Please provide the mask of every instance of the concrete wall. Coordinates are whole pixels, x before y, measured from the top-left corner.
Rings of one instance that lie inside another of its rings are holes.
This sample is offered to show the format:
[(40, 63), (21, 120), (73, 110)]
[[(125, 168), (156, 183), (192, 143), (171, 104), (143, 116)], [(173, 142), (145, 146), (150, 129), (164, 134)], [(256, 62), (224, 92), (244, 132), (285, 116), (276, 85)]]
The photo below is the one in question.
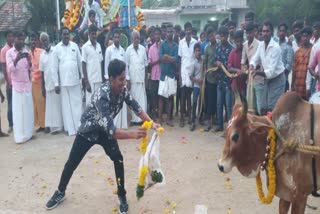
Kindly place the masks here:
[[(195, 15), (191, 14), (181, 14), (179, 17), (179, 23), (182, 27), (184, 24), (184, 23), (188, 21), (192, 23), (194, 28), (195, 27), (197, 27), (198, 33), (202, 32), (205, 26), (210, 20), (213, 16), (214, 17), (218, 20), (222, 20), (230, 16), (228, 15), (230, 14), (224, 14), (218, 13), (220, 14), (211, 13), (213, 14), (199, 14)], [(195, 25), (195, 23), (199, 23), (200, 20), (200, 25), (196, 26)]]
[(146, 21), (145, 21), (147, 26), (157, 26), (155, 25), (161, 26), (161, 23), (165, 22), (169, 22), (175, 24), (178, 22), (178, 15), (176, 10), (175, 9), (172, 9), (168, 10), (143, 10), (144, 16), (145, 14)]

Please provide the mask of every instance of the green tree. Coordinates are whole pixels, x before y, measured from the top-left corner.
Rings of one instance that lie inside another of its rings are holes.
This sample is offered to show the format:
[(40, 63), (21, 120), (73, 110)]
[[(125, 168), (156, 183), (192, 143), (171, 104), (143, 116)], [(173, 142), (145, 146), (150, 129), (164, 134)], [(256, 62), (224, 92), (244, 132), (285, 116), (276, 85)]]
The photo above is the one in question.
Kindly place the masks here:
[[(56, 0), (26, 0), (27, 3), (30, 9), (32, 16), (30, 23), (32, 30), (37, 31), (43, 30), (51, 33), (55, 31), (56, 25)], [(60, 16), (62, 19), (65, 8), (65, 5), (64, 0), (59, 0)]]
[(275, 24), (279, 24), (281, 22), (285, 22), (290, 26), (294, 21), (298, 19), (306, 21), (308, 25), (317, 20), (320, 20), (320, 0), (302, 0), (304, 1), (298, 0), (248, 0), (249, 8), (255, 12), (257, 21), (261, 23), (262, 22), (267, 19), (271, 21)]

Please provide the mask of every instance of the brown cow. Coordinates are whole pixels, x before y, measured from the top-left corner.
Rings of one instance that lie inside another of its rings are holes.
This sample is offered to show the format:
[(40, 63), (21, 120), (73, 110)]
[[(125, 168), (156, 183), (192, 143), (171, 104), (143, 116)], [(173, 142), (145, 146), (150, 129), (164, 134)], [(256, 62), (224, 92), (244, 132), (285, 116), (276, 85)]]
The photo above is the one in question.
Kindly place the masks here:
[[(256, 177), (265, 158), (268, 131), (271, 127), (266, 117), (247, 114), (247, 107), (246, 102), (242, 105), (236, 104), (230, 121), (226, 130), (226, 142), (224, 148), (222, 157), (219, 161), (218, 166), (221, 172), (228, 173), (235, 166), (243, 176), (250, 177)], [(285, 153), (277, 159), (275, 163), (276, 173), (276, 196), (280, 197), (279, 208), (279, 214), (287, 214), (291, 204), (292, 214), (303, 214), (305, 210), (308, 195), (313, 191), (312, 166), (312, 156), (304, 153), (293, 151), (294, 152)], [(285, 139), (296, 139), (299, 143), (309, 145), (310, 135), (310, 103), (303, 101), (295, 92), (290, 92), (281, 96), (276, 105), (272, 113), (272, 121)], [(320, 146), (320, 131), (319, 133), (320, 124), (318, 118), (320, 118), (320, 105), (314, 105), (314, 115), (315, 120), (314, 127), (315, 132), (314, 137), (315, 141), (315, 145)], [(317, 166), (318, 188), (320, 185), (320, 156), (316, 157)], [(276, 153), (281, 146), (281, 142), (277, 139)]]

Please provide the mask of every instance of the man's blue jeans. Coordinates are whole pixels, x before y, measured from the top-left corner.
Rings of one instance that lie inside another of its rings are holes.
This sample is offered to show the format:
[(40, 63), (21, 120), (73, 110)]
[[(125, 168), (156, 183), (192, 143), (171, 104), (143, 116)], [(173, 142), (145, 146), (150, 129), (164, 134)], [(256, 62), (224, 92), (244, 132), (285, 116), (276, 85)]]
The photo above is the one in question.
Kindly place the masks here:
[(218, 128), (224, 129), (223, 128), (223, 110), (224, 102), (226, 105), (226, 114), (227, 120), (229, 120), (231, 116), (232, 112), (232, 95), (231, 88), (227, 86), (223, 86), (219, 85), (217, 87), (217, 120)]
[(263, 106), (263, 99), (265, 99), (264, 94), (265, 87), (264, 84), (260, 83), (255, 85), (254, 86), (255, 95), (256, 105), (256, 109), (259, 115), (261, 115), (261, 110)]

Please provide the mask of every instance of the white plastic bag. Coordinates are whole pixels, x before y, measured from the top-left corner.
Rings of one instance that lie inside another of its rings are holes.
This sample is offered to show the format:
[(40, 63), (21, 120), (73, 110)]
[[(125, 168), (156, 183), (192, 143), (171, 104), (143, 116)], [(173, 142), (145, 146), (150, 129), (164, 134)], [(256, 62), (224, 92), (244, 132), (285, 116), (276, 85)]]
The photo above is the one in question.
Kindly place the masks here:
[[(165, 177), (163, 172), (161, 168), (160, 155), (160, 140), (159, 135), (155, 132), (152, 137), (147, 147), (146, 153), (142, 156), (140, 160), (139, 169), (140, 169), (144, 166), (148, 166), (148, 172), (145, 183), (145, 189), (149, 188), (150, 187), (156, 183), (161, 184), (165, 184)], [(155, 173), (153, 172), (159, 173), (161, 174), (162, 180), (161, 182), (156, 182), (152, 180), (152, 173)]]

